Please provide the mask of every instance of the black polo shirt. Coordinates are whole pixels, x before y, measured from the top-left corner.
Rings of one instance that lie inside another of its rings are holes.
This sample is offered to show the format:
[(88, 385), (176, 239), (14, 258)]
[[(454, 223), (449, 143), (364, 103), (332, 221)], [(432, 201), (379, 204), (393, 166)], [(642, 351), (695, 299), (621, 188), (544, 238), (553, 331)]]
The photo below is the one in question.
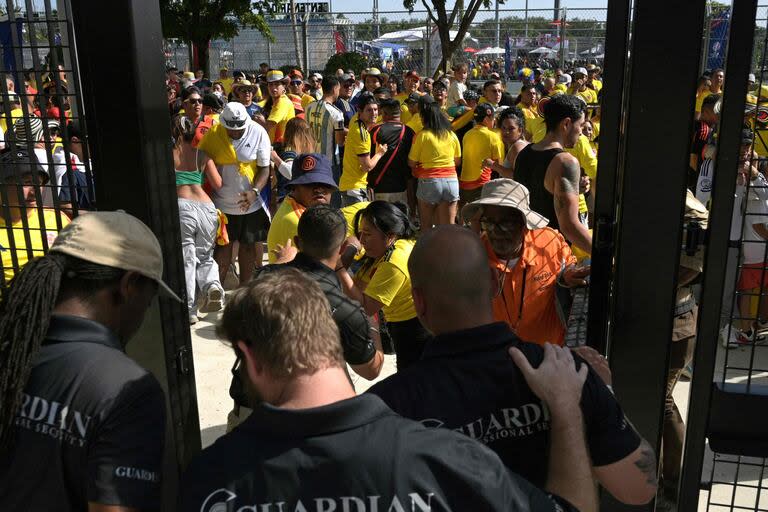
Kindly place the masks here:
[[(371, 156), (375, 156), (377, 145), (388, 144), (388, 151), (380, 158), (375, 167), (367, 174), (368, 186), (378, 193), (400, 193), (406, 190), (408, 179), (411, 175), (411, 170), (408, 164), (408, 157), (415, 134), (411, 128), (400, 123), (388, 122), (374, 126), (371, 130), (371, 138), (376, 144), (371, 144)], [(383, 176), (378, 180), (383, 170)]]
[[(337, 275), (332, 269), (299, 252), (292, 262), (284, 264), (286, 266), (298, 269), (316, 281), (327, 298), (332, 308), (332, 315), (339, 329), (345, 361), (351, 365), (358, 365), (367, 363), (374, 357), (376, 352), (374, 340), (370, 336), (370, 326), (367, 316), (359, 304), (349, 299), (344, 293)], [(259, 270), (255, 278), (263, 272), (267, 272), (279, 268), (283, 265), (268, 265)]]
[(395, 414), (376, 396), (363, 395), (312, 409), (279, 409), (266, 404), (258, 406), (245, 422), (218, 440), (193, 460), (182, 479), (179, 510), (192, 512), (252, 510), (267, 511), (367, 511), (542, 511), (571, 510), (567, 505), (549, 496), (523, 479), (509, 473), (495, 454), (480, 444), (450, 431), (429, 429)]
[[(427, 345), (419, 362), (375, 385), (368, 391), (381, 397), (394, 411), (433, 427), (442, 427), (457, 431), (482, 442), (498, 454), (507, 466), (536, 485), (543, 486), (546, 479), (550, 424), (548, 410), (530, 389), (521, 373), (508, 355), (508, 348), (515, 345), (525, 354), (533, 367), (537, 367), (543, 359), (543, 348), (539, 345), (522, 342), (512, 333), (506, 323), (500, 322), (435, 337)], [(640, 444), (640, 437), (627, 422), (620, 406), (600, 378), (590, 369), (582, 394), (581, 404), (586, 430), (587, 446), (594, 466), (601, 466), (617, 462), (632, 453)]]
[(87, 509), (87, 501), (150, 510), (159, 508), (160, 475), (165, 431), (165, 403), (163, 393), (156, 379), (123, 353), (120, 341), (113, 332), (101, 324), (80, 317), (53, 315), (46, 338), (35, 359), (29, 380), (24, 390), (22, 405), (16, 416), (16, 435), (11, 452), (0, 458), (0, 510), (82, 511)]

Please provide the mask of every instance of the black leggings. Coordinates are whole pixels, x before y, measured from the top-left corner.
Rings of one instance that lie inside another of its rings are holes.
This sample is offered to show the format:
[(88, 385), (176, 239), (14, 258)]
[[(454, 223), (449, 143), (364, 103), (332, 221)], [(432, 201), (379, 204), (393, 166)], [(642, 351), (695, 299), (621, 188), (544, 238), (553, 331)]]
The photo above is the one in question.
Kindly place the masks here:
[(431, 334), (424, 328), (418, 318), (414, 318), (409, 320), (398, 322), (387, 321), (387, 326), (394, 345), (397, 358), (397, 370), (402, 370), (413, 364), (420, 359), (426, 343), (432, 338)]

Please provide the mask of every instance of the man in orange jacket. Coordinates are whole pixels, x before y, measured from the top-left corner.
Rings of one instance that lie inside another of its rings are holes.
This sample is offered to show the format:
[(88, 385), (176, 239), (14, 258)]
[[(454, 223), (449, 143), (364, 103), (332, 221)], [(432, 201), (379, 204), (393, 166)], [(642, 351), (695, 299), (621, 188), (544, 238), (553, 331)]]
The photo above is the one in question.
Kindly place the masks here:
[(510, 179), (497, 179), (484, 184), (480, 199), (466, 205), (462, 211), (463, 218), (480, 229), (491, 267), (496, 272), (498, 279), (498, 290), (493, 301), (494, 320), (507, 322), (521, 340), (542, 344), (546, 342), (562, 346), (566, 329), (557, 312), (555, 294), (557, 286), (571, 287), (585, 284), (584, 278), (589, 274), (589, 267), (575, 267), (576, 260), (562, 235), (557, 231), (547, 227), (548, 220), (529, 208), (529, 192), (524, 186)]

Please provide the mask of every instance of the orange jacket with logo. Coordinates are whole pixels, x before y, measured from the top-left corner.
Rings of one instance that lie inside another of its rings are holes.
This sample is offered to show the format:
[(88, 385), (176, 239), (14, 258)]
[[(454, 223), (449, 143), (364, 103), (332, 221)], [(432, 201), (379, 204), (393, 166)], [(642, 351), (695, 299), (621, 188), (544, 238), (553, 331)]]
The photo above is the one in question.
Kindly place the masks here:
[(501, 291), (493, 300), (494, 320), (507, 322), (521, 340), (542, 344), (546, 342), (562, 345), (564, 340), (565, 328), (557, 314), (555, 296), (557, 278), (564, 265), (576, 264), (576, 260), (565, 240), (559, 232), (547, 227), (542, 229), (528, 230), (525, 236), (521, 257), (513, 267), (509, 268), (496, 257), (487, 239), (483, 237), (491, 268), (496, 270), (500, 283)]

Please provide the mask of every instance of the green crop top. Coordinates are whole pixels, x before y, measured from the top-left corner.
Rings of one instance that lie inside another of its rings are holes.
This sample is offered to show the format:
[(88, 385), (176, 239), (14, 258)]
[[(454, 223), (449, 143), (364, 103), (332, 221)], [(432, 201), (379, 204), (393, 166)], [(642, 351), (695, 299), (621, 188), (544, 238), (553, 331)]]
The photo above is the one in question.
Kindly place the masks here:
[(191, 170), (193, 171), (175, 171), (176, 179), (176, 186), (187, 185), (203, 185), (204, 181), (203, 171)]

